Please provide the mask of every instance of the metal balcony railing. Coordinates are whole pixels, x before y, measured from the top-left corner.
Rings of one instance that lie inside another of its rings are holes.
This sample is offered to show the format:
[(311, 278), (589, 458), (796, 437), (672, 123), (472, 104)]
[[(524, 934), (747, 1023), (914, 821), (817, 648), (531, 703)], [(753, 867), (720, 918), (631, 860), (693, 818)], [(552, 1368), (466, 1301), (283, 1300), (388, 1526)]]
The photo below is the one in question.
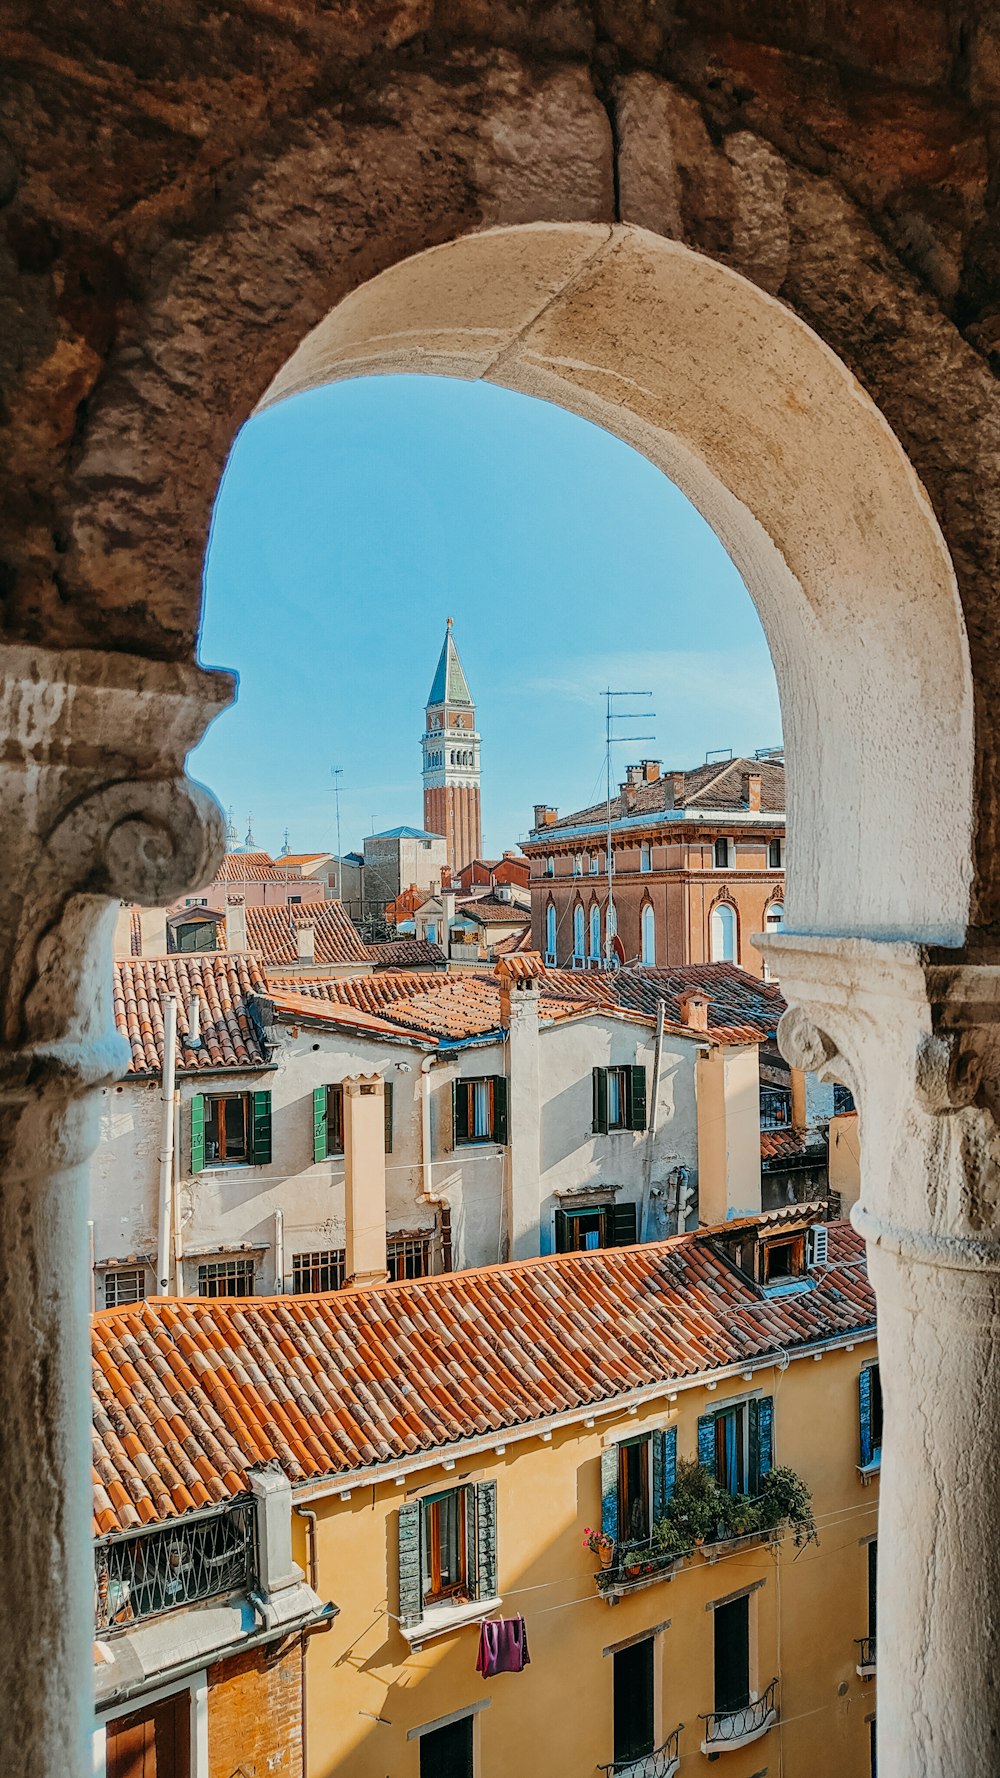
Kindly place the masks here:
[(857, 1669), (859, 1676), (874, 1673), (876, 1668), (876, 1639), (874, 1635), (855, 1639), (859, 1651), (857, 1663)]
[(759, 1698), (733, 1710), (710, 1713), (701, 1717), (706, 1726), (703, 1745), (708, 1748), (722, 1750), (728, 1745), (740, 1744), (763, 1733), (776, 1718), (776, 1695), (777, 1677), (775, 1677)]
[(775, 1130), (790, 1127), (792, 1111), (790, 1095), (779, 1089), (761, 1088), (760, 1093), (760, 1126), (762, 1130)]
[(256, 1509), (254, 1501), (242, 1501), (220, 1513), (175, 1522), (162, 1527), (102, 1541), (95, 1548), (95, 1616), (98, 1630), (111, 1632), (170, 1610), (228, 1594), (253, 1591), (257, 1586)]
[(677, 1551), (664, 1550), (653, 1539), (641, 1541), (630, 1541), (616, 1546), (614, 1562), (608, 1567), (597, 1572), (596, 1579), (599, 1591), (604, 1592), (630, 1589), (671, 1571), (693, 1553), (693, 1548)]
[(679, 1749), (679, 1737), (683, 1726), (682, 1722), (661, 1745), (646, 1754), (606, 1764), (597, 1768), (609, 1778), (674, 1778), (680, 1762)]

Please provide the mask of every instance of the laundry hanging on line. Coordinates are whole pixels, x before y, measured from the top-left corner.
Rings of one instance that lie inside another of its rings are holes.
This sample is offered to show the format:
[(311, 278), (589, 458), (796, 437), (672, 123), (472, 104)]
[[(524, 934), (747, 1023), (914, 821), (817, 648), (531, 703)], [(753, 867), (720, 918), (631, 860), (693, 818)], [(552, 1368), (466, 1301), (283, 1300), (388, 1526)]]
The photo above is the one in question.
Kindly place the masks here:
[(481, 1627), (476, 1670), (485, 1677), (491, 1677), (501, 1672), (520, 1672), (530, 1661), (525, 1620), (520, 1616), (515, 1618), (485, 1620)]

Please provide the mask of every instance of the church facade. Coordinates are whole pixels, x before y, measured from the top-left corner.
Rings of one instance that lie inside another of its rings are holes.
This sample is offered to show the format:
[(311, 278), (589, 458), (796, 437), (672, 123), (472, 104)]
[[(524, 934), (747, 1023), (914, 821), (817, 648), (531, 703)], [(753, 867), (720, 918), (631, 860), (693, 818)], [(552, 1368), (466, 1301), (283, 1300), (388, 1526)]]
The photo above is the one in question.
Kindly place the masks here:
[(430, 833), (444, 836), (447, 844), (447, 864), (456, 874), (482, 855), (480, 792), (481, 760), (475, 708), (453, 636), (453, 623), (450, 617), (426, 708), (425, 732), (422, 739), (424, 828)]

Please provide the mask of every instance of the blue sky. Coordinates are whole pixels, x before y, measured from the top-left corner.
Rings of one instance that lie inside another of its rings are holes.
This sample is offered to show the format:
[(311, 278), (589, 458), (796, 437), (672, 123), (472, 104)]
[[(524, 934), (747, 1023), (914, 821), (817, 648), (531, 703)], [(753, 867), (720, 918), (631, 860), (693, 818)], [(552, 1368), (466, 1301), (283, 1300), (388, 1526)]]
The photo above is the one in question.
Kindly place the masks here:
[(662, 473), (613, 436), (555, 407), (490, 386), (428, 377), (390, 377), (340, 383), (287, 401), (249, 422), (237, 440), (218, 496), (208, 557), (201, 660), (240, 673), (239, 702), (216, 722), (191, 759), (191, 770), (233, 809), (241, 838), (251, 811), (257, 844), (276, 852), (287, 825), (293, 851), (332, 850), (335, 838), (331, 767), (342, 766), (342, 838), (345, 851), (374, 829), (422, 821), (419, 748), (424, 706), (449, 614), (478, 711), (483, 747), (484, 851), (495, 854), (527, 832), (536, 800), (570, 811), (593, 801), (603, 788), (603, 687), (651, 690), (652, 722), (632, 726), (657, 740), (616, 750), (617, 777), (634, 756), (660, 757), (668, 767), (695, 765), (713, 748), (744, 752), (780, 742), (780, 717), (771, 661), (755, 610), (735, 568), (707, 525)]

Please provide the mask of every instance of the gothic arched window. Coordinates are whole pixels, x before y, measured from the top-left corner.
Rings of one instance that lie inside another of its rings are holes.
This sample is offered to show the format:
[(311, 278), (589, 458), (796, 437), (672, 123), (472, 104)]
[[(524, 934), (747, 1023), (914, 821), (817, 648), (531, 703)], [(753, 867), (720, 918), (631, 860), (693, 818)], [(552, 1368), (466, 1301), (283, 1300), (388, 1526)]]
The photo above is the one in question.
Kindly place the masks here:
[(711, 961), (737, 962), (737, 924), (735, 911), (729, 903), (720, 903), (713, 910), (710, 923), (711, 934), (710, 939)]
[(585, 955), (586, 943), (584, 910), (582, 904), (578, 902), (574, 908), (573, 921), (573, 950), (574, 958), (583, 959)]
[(643, 906), (641, 917), (641, 960), (644, 965), (653, 966), (656, 961), (655, 923), (653, 906), (648, 903)]

